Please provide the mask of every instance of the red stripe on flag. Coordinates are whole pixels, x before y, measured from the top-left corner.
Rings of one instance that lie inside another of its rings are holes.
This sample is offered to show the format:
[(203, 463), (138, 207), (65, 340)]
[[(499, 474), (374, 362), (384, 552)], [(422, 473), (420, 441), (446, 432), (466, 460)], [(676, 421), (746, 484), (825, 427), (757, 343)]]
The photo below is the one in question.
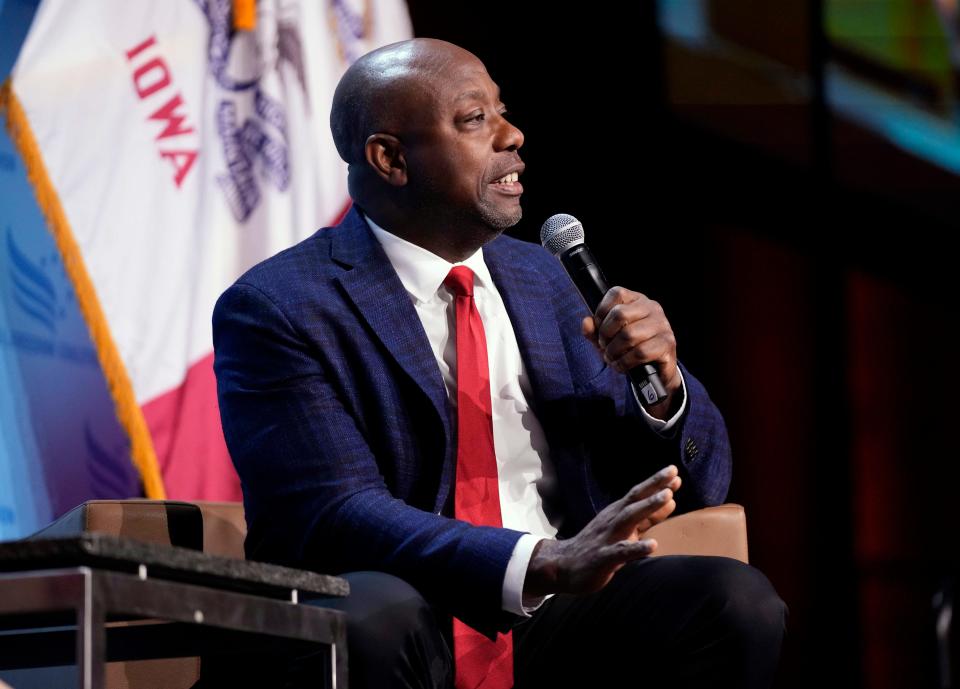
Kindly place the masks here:
[(216, 382), (213, 370), (213, 352), (190, 367), (182, 384), (143, 405), (142, 410), (152, 437), (167, 497), (171, 499), (241, 501), (240, 483), (231, 461), (223, 438), (216, 393)]
[(346, 203), (339, 214), (336, 218), (330, 225), (333, 226), (340, 224), (349, 211), (352, 205), (352, 198), (346, 202)]

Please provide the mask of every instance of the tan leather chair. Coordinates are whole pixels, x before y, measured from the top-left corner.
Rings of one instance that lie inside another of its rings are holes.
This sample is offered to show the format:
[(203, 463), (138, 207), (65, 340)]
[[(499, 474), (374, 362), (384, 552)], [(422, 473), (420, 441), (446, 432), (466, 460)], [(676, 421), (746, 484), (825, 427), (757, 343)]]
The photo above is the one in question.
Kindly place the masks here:
[[(49, 538), (66, 537), (87, 532), (103, 533), (150, 543), (188, 547), (224, 557), (244, 558), (244, 541), (246, 529), (242, 503), (201, 501), (190, 502), (133, 499), (129, 500), (91, 500), (75, 508), (30, 538)], [(190, 689), (199, 678), (200, 658), (194, 657), (107, 663), (107, 689)]]
[[(243, 540), (247, 532), (241, 503), (136, 500), (92, 500), (79, 506), (30, 538), (66, 537), (86, 532), (104, 533), (152, 543), (190, 547), (221, 556), (244, 558)], [(748, 552), (745, 513), (740, 505), (726, 504), (673, 517), (650, 529), (645, 536), (658, 539), (656, 555), (687, 554), (724, 556), (748, 562)], [(189, 689), (199, 677), (199, 657), (108, 663), (107, 689)]]
[(748, 552), (747, 529), (744, 508), (737, 504), (726, 504), (702, 509), (672, 517), (646, 531), (645, 537), (656, 538), (658, 546), (653, 556), (674, 555), (707, 555), (728, 557), (745, 563), (749, 563)]

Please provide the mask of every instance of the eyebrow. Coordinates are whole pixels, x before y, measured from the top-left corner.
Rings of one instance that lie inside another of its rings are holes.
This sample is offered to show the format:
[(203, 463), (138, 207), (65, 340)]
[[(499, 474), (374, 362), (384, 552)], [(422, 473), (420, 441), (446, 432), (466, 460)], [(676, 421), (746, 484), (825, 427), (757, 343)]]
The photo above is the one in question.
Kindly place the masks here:
[[(455, 102), (458, 102), (462, 100), (471, 99), (482, 100), (487, 96), (482, 90), (470, 90), (462, 93), (455, 98)], [(500, 101), (500, 92), (498, 88), (495, 100)]]

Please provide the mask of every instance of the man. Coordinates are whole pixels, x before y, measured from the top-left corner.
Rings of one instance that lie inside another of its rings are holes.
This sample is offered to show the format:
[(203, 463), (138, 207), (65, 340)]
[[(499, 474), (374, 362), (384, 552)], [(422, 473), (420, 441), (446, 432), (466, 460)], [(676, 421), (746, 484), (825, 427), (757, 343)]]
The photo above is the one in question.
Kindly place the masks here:
[[(614, 287), (591, 317), (557, 261), (540, 247), (500, 235), (520, 219), (522, 133), (508, 121), (497, 88), (476, 56), (443, 41), (414, 39), (364, 55), (341, 79), (330, 121), (338, 150), (347, 163), (354, 207), (343, 221), (252, 269), (221, 297), (214, 314), (215, 363), (224, 433), (243, 485), (248, 525), (248, 557), (346, 575), (353, 593), (344, 601), (321, 601), (347, 611), (351, 687), (499, 687), (644, 685), (663, 678), (678, 686), (770, 686), (783, 630), (784, 606), (760, 572), (727, 558), (647, 557), (657, 545), (641, 534), (674, 511), (722, 502), (729, 482), (730, 458), (724, 423), (701, 385), (677, 364), (674, 335), (659, 305), (638, 293)], [(655, 362), (669, 395), (661, 404), (644, 411), (623, 372), (643, 362)], [(295, 662), (287, 678), (292, 687), (310, 681), (307, 663)]]

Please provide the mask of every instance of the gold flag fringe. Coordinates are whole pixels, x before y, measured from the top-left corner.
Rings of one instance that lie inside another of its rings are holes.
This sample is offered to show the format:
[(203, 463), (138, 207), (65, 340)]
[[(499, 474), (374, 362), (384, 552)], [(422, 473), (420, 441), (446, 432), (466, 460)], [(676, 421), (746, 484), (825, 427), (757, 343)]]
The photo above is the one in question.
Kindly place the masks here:
[(40, 150), (21, 104), (13, 92), (11, 81), (7, 79), (0, 87), (0, 115), (5, 115), (7, 130), (25, 165), (28, 179), (34, 190), (37, 201), (61, 254), (66, 272), (74, 288), (79, 305), (86, 322), (115, 406), (118, 419), (129, 436), (131, 457), (141, 476), (147, 498), (163, 499), (165, 494), (154, 447), (142, 410), (136, 401), (132, 385), (116, 345), (110, 333), (107, 321), (66, 215), (45, 167)]
[(256, 27), (256, 0), (233, 0), (233, 26), (238, 31), (254, 31)]

